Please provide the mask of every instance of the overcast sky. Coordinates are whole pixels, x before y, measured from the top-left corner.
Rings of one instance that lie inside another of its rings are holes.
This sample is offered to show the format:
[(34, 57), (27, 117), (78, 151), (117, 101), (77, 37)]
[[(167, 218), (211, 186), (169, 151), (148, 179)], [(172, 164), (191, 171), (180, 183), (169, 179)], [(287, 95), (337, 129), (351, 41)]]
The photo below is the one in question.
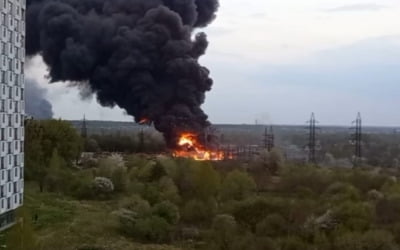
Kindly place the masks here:
[[(382, 0), (376, 1), (356, 0), (222, 0), (217, 20), (205, 30), (208, 34), (210, 44), (207, 54), (201, 59), (201, 63), (209, 68), (214, 79), (214, 86), (212, 91), (208, 93), (204, 108), (213, 123), (254, 123), (256, 119), (261, 123), (286, 124), (303, 124), (309, 117), (311, 112), (315, 112), (320, 124), (349, 125), (358, 111), (362, 112), (365, 124), (400, 126), (400, 0)], [(132, 121), (131, 117), (127, 116), (118, 108), (112, 109), (99, 107), (95, 99), (81, 100), (77, 89), (66, 87), (65, 83), (47, 84), (45, 67), (39, 58), (34, 58), (28, 67), (27, 76), (37, 80), (48, 89), (48, 97), (53, 106), (55, 118), (72, 119), (81, 119), (85, 112), (87, 119), (116, 120)]]

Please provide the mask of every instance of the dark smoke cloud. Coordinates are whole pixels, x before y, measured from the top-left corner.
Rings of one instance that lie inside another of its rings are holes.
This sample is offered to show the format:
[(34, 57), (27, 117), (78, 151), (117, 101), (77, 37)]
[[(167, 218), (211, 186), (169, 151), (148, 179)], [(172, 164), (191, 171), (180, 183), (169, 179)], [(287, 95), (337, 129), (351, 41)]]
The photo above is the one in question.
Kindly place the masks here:
[(199, 64), (198, 58), (205, 53), (208, 44), (205, 33), (193, 34), (195, 28), (207, 26), (214, 18), (219, 5), (218, 0), (27, 0), (27, 17), (26, 50), (28, 55), (41, 54), (45, 62), (49, 67), (49, 74), (51, 81), (75, 81), (96, 93), (99, 103), (104, 106), (113, 107), (117, 105), (124, 109), (138, 121), (146, 117), (154, 122), (156, 128), (162, 132), (170, 146), (175, 145), (177, 133), (184, 131), (200, 133), (209, 125), (207, 116), (200, 107), (204, 102), (206, 92), (210, 90), (213, 82), (209, 75), (209, 70)]
[(26, 104), (25, 106), (25, 110), (28, 115), (33, 117), (36, 119), (51, 119), (53, 116), (53, 112), (51, 103), (46, 99), (46, 94), (47, 90), (43, 88), (35, 81), (31, 79), (25, 79), (25, 100)]

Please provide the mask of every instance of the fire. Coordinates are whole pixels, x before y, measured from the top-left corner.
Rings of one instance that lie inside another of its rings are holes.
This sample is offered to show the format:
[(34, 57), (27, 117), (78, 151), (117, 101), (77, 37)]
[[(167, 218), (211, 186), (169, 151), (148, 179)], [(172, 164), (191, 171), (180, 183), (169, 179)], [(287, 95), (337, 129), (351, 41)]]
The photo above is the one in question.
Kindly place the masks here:
[(183, 133), (180, 137), (178, 143), (179, 149), (175, 150), (173, 155), (176, 157), (191, 158), (198, 161), (216, 161), (223, 160), (224, 156), (223, 152), (212, 150), (208, 150), (202, 145), (198, 142), (197, 135), (190, 133)]
[(150, 124), (151, 123), (150, 119), (146, 118), (143, 118), (137, 123), (141, 125)]

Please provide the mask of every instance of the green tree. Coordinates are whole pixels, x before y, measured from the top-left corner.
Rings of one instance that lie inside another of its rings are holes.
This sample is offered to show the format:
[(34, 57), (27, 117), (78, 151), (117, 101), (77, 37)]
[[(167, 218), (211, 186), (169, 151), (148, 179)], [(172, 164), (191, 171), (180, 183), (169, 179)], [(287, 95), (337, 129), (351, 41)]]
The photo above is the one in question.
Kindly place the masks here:
[(212, 249), (219, 250), (226, 250), (233, 249), (234, 245), (234, 240), (238, 233), (238, 226), (235, 218), (230, 215), (222, 214), (223, 215), (218, 215), (214, 218), (211, 229), (210, 236), (212, 245)]
[(66, 166), (72, 166), (79, 156), (82, 149), (82, 141), (75, 128), (68, 122), (60, 120), (27, 120), (25, 128), (26, 139), (25, 140), (25, 155), (27, 179), (31, 179), (37, 181), (40, 189), (42, 192), (45, 185), (47, 173), (50, 167), (50, 162), (53, 157), (53, 153), (54, 149), (57, 149), (57, 154)]
[(193, 164), (192, 181), (194, 194), (200, 199), (206, 200), (217, 195), (220, 187), (220, 178), (219, 174), (213, 167), (210, 163), (201, 163), (195, 162)]
[(223, 181), (220, 193), (221, 198), (224, 200), (241, 200), (249, 196), (256, 189), (256, 185), (252, 177), (246, 173), (238, 170), (233, 170), (235, 171), (230, 172), (227, 176)]

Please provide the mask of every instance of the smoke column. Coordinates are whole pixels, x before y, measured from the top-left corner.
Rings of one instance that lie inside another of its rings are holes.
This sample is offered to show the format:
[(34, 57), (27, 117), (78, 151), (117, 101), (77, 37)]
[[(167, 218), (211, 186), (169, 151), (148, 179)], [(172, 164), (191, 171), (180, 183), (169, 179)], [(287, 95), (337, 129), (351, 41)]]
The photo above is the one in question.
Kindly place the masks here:
[(31, 79), (25, 79), (25, 93), (26, 107), (25, 112), (36, 119), (51, 119), (53, 116), (52, 106), (50, 102), (46, 98), (46, 89), (40, 87), (38, 83)]
[(181, 132), (193, 132), (201, 135), (205, 128), (209, 126), (208, 118), (201, 108), (205, 100), (205, 93), (210, 90), (213, 82), (209, 75), (209, 70), (199, 64), (198, 60), (205, 52), (208, 45), (205, 33), (195, 33), (193, 29), (207, 26), (214, 18), (219, 5), (218, 0), (27, 0), (26, 26), (26, 51), (29, 56), (40, 54), (49, 68), (49, 76), (52, 82), (61, 81), (74, 81), (96, 94), (98, 101), (103, 106), (112, 107), (116, 105), (126, 110), (128, 114), (133, 116), (137, 122), (145, 118), (151, 120), (157, 129), (163, 133), (168, 145), (172, 147), (176, 145), (177, 135)]

